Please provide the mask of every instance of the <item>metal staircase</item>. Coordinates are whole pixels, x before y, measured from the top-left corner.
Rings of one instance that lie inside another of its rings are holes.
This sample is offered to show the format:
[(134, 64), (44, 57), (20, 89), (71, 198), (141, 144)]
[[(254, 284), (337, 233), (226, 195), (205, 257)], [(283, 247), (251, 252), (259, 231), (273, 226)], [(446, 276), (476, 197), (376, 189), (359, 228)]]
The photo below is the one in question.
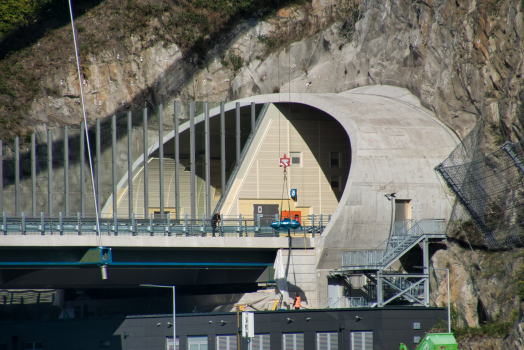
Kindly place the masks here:
[[(332, 275), (344, 276), (358, 274), (365, 275), (374, 285), (376, 292), (376, 301), (367, 300), (367, 307), (383, 306), (397, 299), (412, 305), (418, 305), (429, 306), (429, 281), (428, 277), (429, 257), (429, 251), (428, 246), (429, 242), (445, 240), (446, 222), (442, 219), (424, 219), (417, 222), (410, 220), (401, 223), (397, 222), (395, 226), (395, 230), (390, 237), (373, 250), (347, 251), (341, 253), (341, 268), (333, 271)], [(423, 253), (423, 260), (424, 274), (389, 272), (391, 265), (417, 245), (421, 245)]]

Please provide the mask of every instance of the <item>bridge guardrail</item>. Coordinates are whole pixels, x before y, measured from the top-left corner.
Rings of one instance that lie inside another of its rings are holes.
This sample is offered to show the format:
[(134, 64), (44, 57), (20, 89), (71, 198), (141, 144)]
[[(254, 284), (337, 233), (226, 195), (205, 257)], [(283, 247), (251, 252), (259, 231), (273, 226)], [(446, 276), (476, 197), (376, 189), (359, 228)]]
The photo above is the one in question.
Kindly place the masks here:
[[(100, 218), (100, 234), (108, 236), (168, 236), (209, 237), (214, 235), (224, 237), (272, 237), (287, 236), (287, 231), (281, 231), (275, 230), (268, 225), (263, 225), (259, 215), (255, 218), (242, 216), (234, 217), (221, 215), (221, 219), (214, 229), (210, 219), (203, 215), (201, 219), (189, 219), (187, 215), (182, 219), (174, 221), (168, 213), (165, 218), (155, 218), (152, 213), (149, 218), (138, 218), (134, 215), (130, 218)], [(23, 212), (21, 217), (10, 216), (4, 211), (0, 223), (0, 235), (97, 235), (96, 219), (92, 217), (82, 217), (79, 212), (76, 217), (66, 216), (61, 213), (51, 217), (41, 213), (41, 217), (28, 217)], [(310, 215), (299, 218), (303, 227), (289, 232), (294, 235), (313, 237), (320, 235), (331, 218), (331, 215)], [(275, 220), (279, 220), (279, 216), (275, 214)]]

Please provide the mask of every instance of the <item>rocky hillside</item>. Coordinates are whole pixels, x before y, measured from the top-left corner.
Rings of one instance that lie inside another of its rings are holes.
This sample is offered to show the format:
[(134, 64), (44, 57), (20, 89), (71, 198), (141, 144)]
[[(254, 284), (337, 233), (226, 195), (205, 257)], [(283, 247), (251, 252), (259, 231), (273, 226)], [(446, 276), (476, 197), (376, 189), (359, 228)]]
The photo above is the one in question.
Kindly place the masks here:
[[(434, 111), (437, 117), (463, 138), (481, 118), (487, 124), (484, 151), (496, 149), (506, 140), (517, 141), (523, 138), (524, 106), (523, 62), (524, 34), (523, 2), (506, 0), (465, 0), (443, 1), (386, 0), (243, 1), (160, 1), (86, 1), (78, 13), (77, 27), (89, 118), (109, 115), (172, 99), (221, 101), (274, 92), (338, 92), (364, 85), (383, 84), (405, 87), (420, 98), (424, 106)], [(519, 348), (523, 345), (523, 323), (519, 324), (524, 277), (522, 249), (500, 252), (490, 252), (482, 247), (482, 243), (470, 245), (460, 234), (432, 256), (435, 267), (450, 267), (455, 331), (463, 337), (463, 349)], [(63, 19), (62, 26), (50, 29), (22, 45), (13, 35), (4, 35), (0, 47), (0, 122), (3, 140), (51, 125), (78, 124), (81, 117), (79, 93), (70, 28)], [(437, 273), (433, 282), (439, 293), (433, 297), (439, 305), (447, 300), (443, 276)], [(16, 50), (9, 53), (5, 45)]]

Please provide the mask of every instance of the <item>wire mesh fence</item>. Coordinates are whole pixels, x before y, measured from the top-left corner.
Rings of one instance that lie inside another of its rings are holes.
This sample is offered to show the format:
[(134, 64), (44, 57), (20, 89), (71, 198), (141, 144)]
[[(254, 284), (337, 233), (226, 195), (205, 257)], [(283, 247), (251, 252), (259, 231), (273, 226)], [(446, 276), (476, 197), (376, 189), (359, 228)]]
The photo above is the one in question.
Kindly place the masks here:
[(499, 149), (486, 155), (481, 146), (486, 144), (484, 126), (480, 121), (464, 140), (450, 155), (447, 159), (435, 168), (458, 199), (454, 206), (447, 231), (448, 236), (466, 239), (475, 244), (482, 244), (491, 249), (505, 249), (524, 245), (524, 189), (523, 185), (524, 173), (524, 148), (523, 141), (516, 143), (507, 142)]

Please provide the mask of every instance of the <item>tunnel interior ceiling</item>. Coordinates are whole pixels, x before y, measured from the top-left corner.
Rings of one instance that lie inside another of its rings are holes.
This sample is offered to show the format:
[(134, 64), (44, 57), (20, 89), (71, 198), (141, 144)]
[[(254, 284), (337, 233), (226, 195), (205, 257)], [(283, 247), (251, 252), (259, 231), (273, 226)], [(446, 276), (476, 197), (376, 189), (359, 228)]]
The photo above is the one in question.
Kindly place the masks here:
[[(351, 165), (351, 143), (348, 134), (342, 125), (334, 118), (327, 113), (315, 107), (297, 103), (274, 103), (278, 110), (291, 123), (305, 143), (315, 158), (321, 169), (326, 181), (331, 182), (331, 175), (339, 176), (340, 186), (338, 190), (333, 192), (339, 202), (345, 189)], [(339, 163), (337, 167), (333, 167), (330, 163), (330, 152), (319, 148), (323, 144), (327, 144), (331, 147), (333, 151), (339, 154)], [(290, 151), (293, 151), (293, 144), (291, 141)]]

